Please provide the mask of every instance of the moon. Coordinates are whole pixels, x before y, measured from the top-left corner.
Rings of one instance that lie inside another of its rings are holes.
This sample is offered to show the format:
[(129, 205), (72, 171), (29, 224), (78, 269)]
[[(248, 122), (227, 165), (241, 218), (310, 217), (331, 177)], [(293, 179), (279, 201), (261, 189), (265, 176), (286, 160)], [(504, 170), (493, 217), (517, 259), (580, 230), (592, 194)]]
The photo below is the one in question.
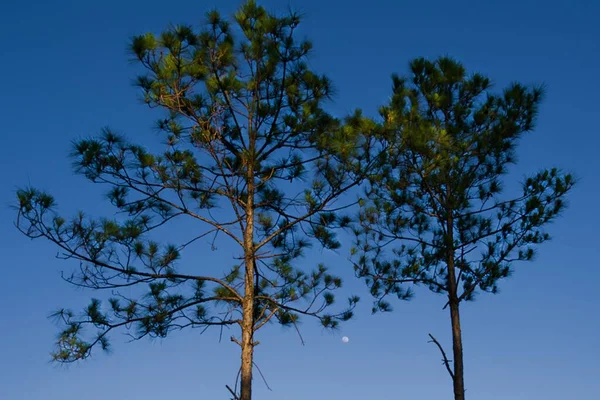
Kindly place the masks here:
[(343, 336), (345, 337), (342, 337), (342, 342), (347, 343), (349, 342), (349, 338), (347, 336)]

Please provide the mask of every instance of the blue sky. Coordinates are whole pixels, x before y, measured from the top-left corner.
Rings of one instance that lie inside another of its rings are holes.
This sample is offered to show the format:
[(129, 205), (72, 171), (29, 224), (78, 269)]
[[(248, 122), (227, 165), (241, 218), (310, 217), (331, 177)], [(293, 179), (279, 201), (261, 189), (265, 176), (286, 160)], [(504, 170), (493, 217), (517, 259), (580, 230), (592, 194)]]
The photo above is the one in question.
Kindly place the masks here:
[[(598, 284), (600, 275), (597, 239), (600, 163), (597, 156), (600, 145), (597, 120), (600, 103), (600, 27), (596, 22), (600, 6), (595, 0), (554, 1), (550, 0), (456, 1), (431, 0), (426, 2), (332, 0), (279, 2), (271, 0), (261, 3), (273, 10), (298, 9), (306, 16), (301, 32), (315, 43), (311, 67), (332, 77), (338, 92), (331, 111), (341, 116), (360, 106), (369, 116), (391, 95), (391, 72), (405, 72), (410, 58), (452, 55), (469, 68), (489, 75), (499, 88), (512, 81), (547, 85), (547, 93), (536, 130), (522, 141), (519, 166), (514, 171), (516, 178), (545, 166), (558, 166), (576, 173), (581, 181), (569, 199), (570, 207), (552, 227), (553, 242), (544, 246), (535, 262), (517, 265), (515, 275), (502, 283), (500, 295), (485, 295), (463, 306), (463, 319), (467, 397), (480, 400), (600, 399)], [(108, 208), (101, 201), (102, 191), (72, 174), (67, 154), (72, 139), (95, 134), (106, 124), (138, 141), (157, 139), (151, 128), (153, 115), (139, 102), (131, 81), (137, 73), (126, 52), (126, 41), (134, 34), (161, 30), (170, 23), (201, 24), (204, 12), (216, 5), (227, 15), (238, 7), (239, 1), (178, 1), (176, 7), (165, 1), (36, 1), (4, 3), (0, 8), (1, 96), (0, 240), (3, 255), (0, 306), (2, 337), (0, 344), (0, 398), (9, 400), (140, 399), (189, 398), (212, 399), (226, 398), (224, 384), (233, 382), (238, 366), (238, 347), (226, 340), (219, 344), (217, 330), (199, 336), (197, 331), (181, 332), (161, 341), (143, 341), (127, 344), (124, 336), (115, 334), (113, 355), (98, 354), (84, 363), (63, 367), (48, 363), (56, 328), (46, 316), (58, 306), (83, 307), (92, 294), (73, 289), (60, 280), (60, 270), (69, 271), (75, 265), (53, 258), (57, 250), (48, 243), (26, 239), (13, 228), (15, 188), (29, 184), (53, 192), (66, 215), (81, 207), (99, 215)], [(447, 347), (450, 342), (449, 320), (443, 298), (421, 291), (412, 302), (394, 303), (394, 313), (370, 316), (370, 302), (362, 283), (353, 279), (343, 248), (338, 254), (316, 251), (306, 259), (307, 265), (322, 259), (346, 279), (345, 291), (364, 297), (356, 318), (336, 333), (325, 332), (308, 319), (301, 327), (306, 346), (302, 346), (294, 331), (274, 326), (260, 332), (256, 358), (273, 391), (269, 391), (256, 375), (255, 396), (260, 400), (341, 399), (451, 399), (451, 385), (436, 348), (426, 340), (431, 331)], [(347, 345), (340, 341), (342, 334), (351, 337)]]

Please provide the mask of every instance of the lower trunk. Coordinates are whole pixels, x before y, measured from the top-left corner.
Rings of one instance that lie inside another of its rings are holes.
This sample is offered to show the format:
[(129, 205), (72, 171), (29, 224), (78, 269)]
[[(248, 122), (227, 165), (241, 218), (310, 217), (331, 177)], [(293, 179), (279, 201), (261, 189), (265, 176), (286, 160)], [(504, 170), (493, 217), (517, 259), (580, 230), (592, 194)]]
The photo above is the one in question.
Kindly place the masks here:
[(253, 298), (248, 299), (244, 299), (242, 330), (241, 353), (241, 388), (239, 400), (252, 400), (252, 380), (253, 358), (253, 349), (254, 345), (253, 340)]
[(465, 400), (464, 379), (463, 354), (462, 343), (462, 337), (460, 321), (459, 306), (458, 301), (450, 301), (450, 308), (452, 329), (453, 353), (454, 374), (453, 378), (454, 400)]
[[(454, 238), (454, 222), (451, 208), (448, 212), (446, 244), (448, 252), (447, 255), (448, 279), (448, 297), (450, 309), (452, 329), (453, 355), (453, 362), (454, 366), (452, 374), (454, 395), (455, 400), (465, 400), (462, 338), (459, 309), (459, 301), (457, 293), (460, 277), (456, 278), (455, 269)], [(448, 193), (448, 199), (450, 199), (450, 193)]]

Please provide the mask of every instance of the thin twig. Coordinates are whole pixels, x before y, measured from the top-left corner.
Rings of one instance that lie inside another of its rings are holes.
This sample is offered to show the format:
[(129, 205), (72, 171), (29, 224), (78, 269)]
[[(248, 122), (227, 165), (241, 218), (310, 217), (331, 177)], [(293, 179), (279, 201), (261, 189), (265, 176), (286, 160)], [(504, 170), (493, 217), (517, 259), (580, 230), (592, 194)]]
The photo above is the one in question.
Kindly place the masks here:
[(241, 366), (238, 370), (238, 372), (236, 376), (235, 385), (234, 387), (236, 391), (238, 390), (239, 378), (240, 380), (241, 372)]
[(297, 325), (295, 321), (293, 321), (293, 325), (301, 341), (302, 346), (306, 345), (305, 344), (305, 342)]
[(253, 364), (255, 366), (259, 373), (262, 378), (265, 385), (269, 391), (272, 391), (271, 387), (269, 386), (265, 377), (262, 372), (258, 366), (254, 361)]
[(225, 385), (227, 389), (231, 394), (233, 397), (233, 399), (231, 400), (239, 400), (239, 398), (236, 394), (229, 386), (230, 385)]

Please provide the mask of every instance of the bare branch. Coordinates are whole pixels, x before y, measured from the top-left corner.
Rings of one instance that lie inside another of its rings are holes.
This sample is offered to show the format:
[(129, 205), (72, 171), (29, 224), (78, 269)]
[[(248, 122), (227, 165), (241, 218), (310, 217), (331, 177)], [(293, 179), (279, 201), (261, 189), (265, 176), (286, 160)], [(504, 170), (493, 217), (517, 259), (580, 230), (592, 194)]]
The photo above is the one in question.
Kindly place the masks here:
[(451, 377), (454, 381), (454, 374), (450, 366), (450, 361), (449, 361), (443, 348), (439, 342), (434, 338), (432, 334), (428, 334), (431, 339), (432, 340), (428, 343), (433, 343), (437, 346), (441, 353), (443, 357), (442, 361)]

